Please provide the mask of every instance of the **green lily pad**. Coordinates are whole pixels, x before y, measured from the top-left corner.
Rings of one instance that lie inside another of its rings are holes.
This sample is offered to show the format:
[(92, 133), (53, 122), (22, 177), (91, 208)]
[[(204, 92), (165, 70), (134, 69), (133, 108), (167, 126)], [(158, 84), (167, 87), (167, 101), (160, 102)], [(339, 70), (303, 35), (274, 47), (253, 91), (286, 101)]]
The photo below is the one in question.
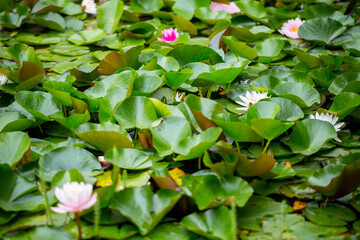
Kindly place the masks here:
[(180, 199), (181, 195), (178, 191), (167, 189), (162, 189), (153, 194), (149, 186), (140, 188), (127, 188), (115, 194), (110, 205), (110, 208), (120, 212), (124, 216), (137, 226), (141, 235), (145, 235), (155, 228), (161, 220), (174, 206), (179, 199)]
[(283, 121), (295, 121), (299, 119), (304, 117), (304, 114), (300, 107), (296, 104), (289, 100), (285, 98), (273, 97), (275, 98), (271, 98), (264, 100), (267, 101), (273, 102), (277, 104), (281, 107), (281, 108), (279, 112), (276, 116), (275, 119)]
[(79, 170), (85, 178), (89, 178), (91, 176), (97, 175), (97, 171), (93, 171), (101, 169), (101, 166), (96, 157), (89, 152), (83, 149), (76, 147), (60, 147), (62, 148), (57, 148), (43, 155), (43, 159), (44, 177), (46, 181), (51, 181), (58, 171), (65, 171), (70, 170), (74, 168)]
[(106, 153), (104, 157), (106, 161), (107, 161), (121, 168), (126, 169), (145, 169), (150, 167), (153, 165), (151, 159), (148, 154), (147, 154), (140, 150), (128, 148), (113, 148), (106, 152)]
[(115, 91), (122, 91), (125, 95), (126, 97), (130, 97), (136, 75), (136, 72), (132, 70), (127, 70), (120, 73), (109, 76), (96, 83), (94, 87), (89, 88), (85, 91), (84, 92), (85, 94), (92, 98), (98, 98), (103, 97), (109, 94), (110, 92)]
[(70, 0), (40, 0), (34, 5), (32, 9), (32, 13), (41, 14), (41, 13), (52, 12), (56, 12), (62, 9), (68, 5), (69, 1)]
[(233, 114), (229, 113), (223, 113), (221, 114), (215, 115), (212, 119), (217, 125), (223, 129), (224, 133), (230, 137), (234, 140), (240, 142), (260, 142), (263, 140), (262, 139), (247, 123), (242, 121), (237, 117)]
[(235, 204), (239, 207), (243, 207), (251, 196), (252, 196), (253, 190), (246, 181), (239, 177), (231, 176), (224, 176), (223, 180), (213, 175), (204, 175), (202, 176), (194, 176), (186, 178), (183, 178), (181, 187), (185, 193), (185, 194), (194, 199), (197, 206), (200, 210), (207, 209), (218, 205), (222, 203), (229, 205), (231, 205), (231, 199), (233, 198)]
[(359, 152), (354, 154), (351, 154), (341, 158), (336, 164), (329, 165), (317, 171), (311, 176), (308, 178), (306, 183), (312, 188), (323, 194), (331, 196), (334, 198), (338, 198), (346, 195), (356, 190), (360, 183), (359, 179), (357, 177), (360, 167), (360, 156)]
[(76, 33), (69, 37), (68, 40), (76, 45), (86, 45), (100, 41), (105, 35), (106, 33), (106, 31), (101, 29), (90, 29), (88, 30), (83, 30), (78, 33)]
[(213, 11), (208, 8), (210, 7), (202, 7), (195, 9), (195, 10), (194, 15), (202, 21), (208, 24), (213, 25), (220, 21), (221, 20), (226, 19), (230, 19), (231, 17), (232, 16), (228, 13), (224, 11)]
[(60, 31), (64, 31), (65, 29), (65, 20), (60, 14), (52, 12), (47, 12), (49, 13), (38, 14), (40, 15), (34, 15), (32, 18), (38, 25), (49, 28), (55, 30)]
[(6, 133), (1, 133), (0, 136), (0, 151), (2, 151), (2, 153), (0, 157), (0, 163), (3, 164), (5, 163), (10, 165), (13, 168), (15, 168), (16, 164), (20, 161), (25, 153), (29, 150), (30, 146), (30, 140), (29, 136), (25, 133), (21, 132), (10, 132)]
[(304, 108), (309, 107), (316, 103), (320, 103), (320, 95), (316, 89), (304, 83), (284, 83), (275, 87), (274, 92), (277, 96), (285, 98), (290, 100), (300, 106), (298, 107)]
[(336, 132), (334, 128), (331, 123), (325, 121), (314, 119), (307, 119), (296, 123), (295, 129), (294, 129), (287, 142), (285, 142), (291, 149), (295, 153), (300, 153), (306, 155), (310, 155), (318, 151), (322, 146), (326, 142), (336, 137)]
[(108, 33), (114, 33), (116, 29), (123, 12), (123, 8), (124, 4), (122, 1), (114, 0), (110, 1), (108, 1), (102, 4), (98, 10), (97, 17), (98, 27), (104, 30)]
[(175, 146), (174, 152), (180, 154), (173, 160), (178, 161), (183, 160), (187, 160), (199, 157), (200, 156), (217, 141), (222, 131), (221, 128), (214, 127), (210, 128), (197, 135), (187, 137), (180, 141), (176, 147)]
[(293, 126), (295, 124), (292, 122), (283, 122), (279, 120), (273, 119), (256, 118), (251, 120), (251, 128), (260, 136), (268, 140), (269, 141), (279, 136), (289, 129), (289, 128)]
[(45, 121), (50, 121), (50, 118), (48, 116), (60, 111), (61, 111), (60, 104), (54, 100), (51, 94), (45, 92), (35, 91), (32, 92), (28, 91), (20, 91), (15, 97), (16, 102), (20, 105), (37, 119)]
[(350, 92), (359, 93), (360, 91), (360, 73), (345, 73), (334, 79), (328, 89), (331, 94), (332, 92), (335, 96), (342, 92)]
[(69, 240), (73, 239), (72, 235), (65, 230), (58, 227), (50, 226), (38, 226), (36, 227), (31, 229), (27, 231), (20, 231), (5, 238), (8, 239), (38, 239), (40, 240), (49, 238), (49, 237), (54, 240), (60, 240), (64, 239), (65, 240)]
[(0, 173), (2, 183), (4, 184), (2, 188), (3, 192), (0, 197), (0, 207), (6, 211), (38, 211), (44, 209), (44, 201), (42, 197), (39, 193), (33, 193), (37, 188), (37, 186), (29, 181), (25, 178), (18, 175), (10, 169), (10, 166), (6, 164), (0, 164)]
[(300, 38), (302, 38), (306, 40), (315, 40), (327, 43), (329, 44), (332, 40), (344, 32), (347, 29), (341, 23), (333, 19), (324, 17), (319, 17), (321, 18), (315, 18), (307, 21), (299, 27), (298, 33)]
[(360, 105), (360, 97), (358, 94), (349, 92), (345, 92), (338, 94), (333, 100), (332, 104), (329, 109), (329, 112), (334, 114), (338, 116), (341, 119), (345, 117), (349, 114), (357, 107)]
[(0, 132), (4, 132), (21, 131), (26, 129), (30, 127), (34, 124), (34, 121), (17, 112), (2, 112), (4, 113), (0, 113)]
[(137, 12), (142, 13), (150, 13), (161, 9), (163, 5), (163, 1), (161, 0), (148, 1), (144, 0), (131, 0), (130, 6)]
[(180, 141), (187, 137), (189, 137), (192, 135), (191, 126), (186, 119), (175, 116), (166, 116), (154, 122), (151, 128), (152, 137), (153, 145), (158, 152), (160, 156), (165, 156), (169, 155), (173, 153), (175, 148)]
[(266, 40), (260, 44), (254, 47), (254, 49), (257, 53), (258, 57), (258, 62), (268, 63), (274, 60), (275, 59), (277, 60), (281, 58), (285, 56), (286, 55), (281, 56), (281, 51), (286, 43), (282, 40), (278, 39), (269, 39), (267, 40)]
[(241, 1), (237, 4), (240, 9), (249, 17), (253, 19), (262, 23), (267, 24), (268, 19), (267, 21), (268, 15), (266, 9), (263, 5), (263, 4), (257, 1), (253, 0), (244, 0), (246, 1)]
[(358, 41), (348, 41), (344, 43), (343, 44), (344, 49), (348, 51), (356, 56), (360, 57), (360, 45)]
[(206, 211), (202, 213), (194, 213), (183, 218), (181, 222), (182, 225), (191, 231), (192, 231), (209, 239), (215, 239), (228, 240), (236, 238), (236, 223), (232, 219), (233, 214), (230, 210), (223, 206), (215, 209), (211, 209)]
[(210, 48), (204, 46), (194, 45), (183, 45), (175, 48), (168, 53), (168, 55), (173, 57), (182, 65), (193, 62), (200, 62), (206, 60), (210, 58), (214, 58), (218, 61), (220, 61), (221, 57), (220, 56), (217, 52)]
[(123, 148), (129, 148), (133, 147), (132, 140), (127, 132), (117, 125), (110, 123), (97, 124), (91, 123), (86, 123), (81, 125), (74, 129), (74, 133), (81, 139), (97, 148), (98, 149), (104, 152), (108, 151), (114, 147)]
[(312, 221), (313, 222), (320, 225), (331, 226), (346, 226), (348, 221), (353, 221), (356, 219), (356, 215), (348, 208), (342, 205), (334, 204), (328, 204), (325, 209), (325, 207), (319, 207), (318, 208), (317, 203), (311, 202), (313, 203), (308, 204), (304, 210), (305, 217)]
[(133, 96), (126, 99), (120, 103), (117, 107), (114, 112), (114, 116), (117, 121), (121, 127), (127, 129), (136, 127), (139, 128), (149, 128), (152, 124), (157, 118), (157, 116), (154, 105), (151, 100), (145, 97), (137, 96)]

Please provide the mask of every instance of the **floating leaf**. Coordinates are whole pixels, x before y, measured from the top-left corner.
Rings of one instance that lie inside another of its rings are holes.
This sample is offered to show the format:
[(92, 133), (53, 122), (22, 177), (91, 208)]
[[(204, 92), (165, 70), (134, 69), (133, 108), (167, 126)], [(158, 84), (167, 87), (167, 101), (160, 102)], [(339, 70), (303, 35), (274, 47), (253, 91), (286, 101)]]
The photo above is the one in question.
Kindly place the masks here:
[(177, 191), (168, 189), (162, 189), (153, 194), (149, 186), (139, 188), (127, 188), (115, 194), (109, 207), (119, 212), (137, 226), (141, 235), (145, 235), (150, 232), (173, 207), (180, 198), (181, 194)]
[(257, 53), (258, 57), (258, 62), (268, 63), (274, 60), (276, 60), (280, 59), (286, 55), (281, 56), (281, 51), (285, 44), (286, 43), (282, 40), (278, 39), (269, 39), (267, 40), (266, 40), (260, 44), (254, 47), (254, 49)]
[(85, 45), (100, 41), (105, 35), (106, 34), (105, 30), (99, 29), (90, 29), (88, 30), (83, 30), (78, 33), (76, 33), (69, 37), (68, 40), (76, 45)]
[(303, 83), (284, 83), (279, 85), (273, 90), (275, 94), (281, 97), (291, 100), (302, 108), (303, 108), (309, 107), (316, 103), (320, 103), (320, 95), (316, 89), (307, 84)]
[(136, 127), (139, 128), (149, 128), (152, 124), (157, 118), (157, 116), (154, 105), (148, 98), (144, 97), (137, 96), (137, 97), (133, 96), (126, 99), (120, 103), (117, 107), (114, 112), (114, 116), (117, 121), (121, 127), (127, 129)]
[(182, 65), (193, 62), (200, 62), (206, 60), (207, 60), (212, 57), (218, 60), (222, 59), (221, 58), (219, 54), (217, 52), (210, 48), (204, 46), (194, 45), (182, 45), (175, 48), (168, 53), (168, 55), (173, 57)]
[(341, 23), (333, 19), (322, 17), (318, 18), (315, 18), (307, 21), (299, 27), (298, 33), (300, 38), (302, 38), (306, 40), (315, 40), (324, 42), (329, 44), (332, 40), (344, 32), (347, 29)]
[(181, 187), (186, 194), (190, 197), (194, 199), (196, 204), (200, 210), (207, 209), (218, 205), (222, 203), (230, 205), (233, 198), (235, 204), (239, 207), (241, 207), (245, 205), (247, 201), (252, 195), (253, 191), (246, 181), (241, 178), (233, 176), (226, 176), (222, 179), (220, 179), (216, 176), (212, 175), (205, 175), (203, 176), (197, 176), (187, 177), (183, 178)]
[(356, 190), (360, 184), (360, 179), (358, 178), (360, 169), (360, 153), (354, 153), (346, 156), (340, 159), (336, 164), (332, 164), (325, 167), (317, 171), (311, 176), (307, 180), (307, 184), (312, 188), (323, 194), (325, 194), (334, 198), (339, 198), (348, 194)]
[(336, 137), (336, 133), (335, 129), (331, 123), (325, 121), (314, 119), (307, 119), (297, 123), (289, 139), (286, 143), (291, 149), (295, 153), (300, 153), (306, 155), (310, 155), (318, 151), (322, 146), (326, 142)]
[(223, 206), (215, 209), (211, 209), (206, 211), (202, 213), (194, 213), (183, 218), (181, 224), (191, 231), (192, 231), (209, 239), (218, 239), (227, 240), (234, 239), (233, 236), (236, 236), (236, 226), (232, 219), (232, 214), (230, 210)]
[(164, 156), (172, 154), (174, 151), (174, 149), (181, 140), (192, 135), (191, 126), (186, 119), (175, 116), (166, 116), (155, 121), (152, 128), (150, 129), (153, 137), (152, 141), (155, 148), (158, 152), (160, 156)]
[(260, 153), (258, 157), (256, 159), (252, 160), (247, 159), (244, 155), (238, 153), (238, 157), (239, 161), (236, 170), (237, 175), (246, 177), (249, 176), (260, 176), (265, 174), (269, 172), (273, 169), (274, 166), (276, 161), (273, 156), (273, 152), (269, 151), (268, 154), (262, 153)]
[(360, 73), (345, 73), (339, 76), (340, 77), (335, 78), (329, 87), (329, 92), (334, 94), (337, 95), (342, 92), (350, 92), (359, 93), (360, 91)]
[(4, 132), (21, 131), (26, 129), (30, 127), (34, 124), (34, 121), (25, 117), (25, 116), (17, 112), (2, 112), (4, 113), (0, 113), (0, 132)]
[(99, 74), (104, 75), (110, 75), (117, 71), (119, 69), (126, 67), (131, 67), (136, 68), (138, 65), (138, 56), (143, 47), (141, 46), (136, 46), (127, 50), (125, 53), (121, 54), (117, 52), (112, 52), (105, 56), (105, 57), (101, 62), (98, 69)]
[(108, 33), (114, 33), (116, 29), (123, 12), (123, 8), (124, 4), (122, 1), (116, 0), (112, 0), (106, 2), (102, 4), (98, 10), (97, 17), (98, 27), (104, 30)]
[(223, 36), (222, 38), (226, 44), (227, 46), (236, 56), (246, 58), (251, 60), (256, 58), (258, 55), (256, 51), (255, 50), (244, 43), (237, 41), (233, 40), (232, 38), (227, 36)]
[(219, 137), (222, 131), (221, 128), (213, 127), (212, 127), (197, 135), (187, 137), (180, 141), (176, 147), (175, 146), (174, 152), (179, 154), (181, 154), (174, 159), (174, 160), (178, 161), (183, 160), (187, 160), (199, 157), (200, 156), (209, 148), (214, 144)]
[(334, 204), (328, 204), (325, 209), (325, 207), (318, 207), (316, 202), (315, 204), (314, 202), (308, 204), (304, 210), (305, 217), (309, 219), (311, 221), (320, 225), (331, 226), (346, 226), (348, 221), (353, 221), (356, 219), (356, 215), (348, 208), (342, 205)]
[(0, 136), (0, 150), (2, 153), (0, 157), (0, 164), (5, 164), (5, 163), (9, 165), (13, 168), (15, 168), (15, 166), (22, 158), (25, 153), (29, 150), (30, 146), (30, 140), (29, 136), (25, 133), (21, 132), (9, 132), (7, 133), (1, 133)]
[(55, 175), (58, 171), (66, 170), (64, 171), (70, 170), (74, 168), (79, 170), (85, 178), (98, 174), (93, 170), (100, 170), (101, 166), (97, 159), (94, 155), (84, 149), (76, 147), (60, 147), (62, 148), (57, 148), (47, 153), (42, 157), (43, 159), (44, 176), (46, 181), (50, 181)]
[(60, 111), (61, 111), (60, 104), (55, 101), (51, 95), (51, 94), (45, 92), (35, 91), (32, 92), (28, 91), (20, 91), (15, 97), (16, 102), (20, 105), (37, 119), (45, 121), (49, 121), (50, 120), (48, 116)]
[(341, 119), (345, 117), (349, 114), (357, 107), (360, 105), (360, 97), (358, 94), (349, 92), (345, 92), (337, 95), (333, 100), (333, 102), (329, 110), (332, 113), (336, 115)]
[(98, 124), (90, 123), (85, 123), (74, 129), (75, 134), (81, 139), (89, 143), (101, 151), (105, 152), (113, 148), (114, 146), (120, 148), (129, 148), (133, 147), (132, 140), (127, 132), (117, 125), (109, 123)]
[(152, 162), (151, 159), (148, 154), (147, 154), (140, 150), (128, 148), (114, 148), (106, 152), (105, 157), (104, 155), (105, 160), (121, 168), (126, 169), (143, 169), (148, 168), (152, 166)]
[(262, 139), (247, 123), (242, 121), (237, 117), (233, 114), (227, 113), (223, 113), (221, 114), (215, 115), (212, 119), (217, 125), (223, 129), (224, 133), (225, 133), (230, 137), (236, 141), (241, 142), (260, 142), (263, 140)]
[(148, 13), (159, 10), (161, 9), (163, 5), (163, 1), (161, 0), (148, 1), (144, 0), (131, 0), (131, 6), (136, 12), (143, 13)]

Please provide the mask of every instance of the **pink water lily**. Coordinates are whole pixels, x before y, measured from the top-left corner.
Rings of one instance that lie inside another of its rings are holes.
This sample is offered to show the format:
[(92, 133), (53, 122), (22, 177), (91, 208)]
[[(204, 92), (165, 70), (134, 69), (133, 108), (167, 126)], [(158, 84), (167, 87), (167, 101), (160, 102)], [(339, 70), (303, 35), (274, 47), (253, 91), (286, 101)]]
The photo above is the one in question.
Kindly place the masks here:
[(299, 28), (305, 21), (298, 18), (294, 19), (292, 19), (283, 24), (280, 30), (279, 31), (281, 34), (293, 39), (300, 39), (300, 37), (298, 35), (298, 30)]
[(159, 41), (164, 42), (172, 42), (179, 38), (179, 35), (176, 28), (175, 29), (171, 28), (167, 29), (164, 29), (162, 32), (162, 38), (158, 38)]
[(210, 10), (215, 11), (225, 11), (231, 14), (236, 13), (242, 12), (241, 11), (238, 7), (234, 2), (229, 3), (231, 4), (227, 4), (216, 2), (211, 2), (210, 6)]
[(78, 213), (93, 206), (96, 202), (97, 198), (97, 192), (92, 195), (93, 187), (91, 184), (86, 184), (83, 182), (80, 183), (76, 182), (71, 182), (63, 184), (62, 188), (55, 187), (55, 194), (57, 198), (60, 202), (57, 207), (51, 207), (52, 210), (58, 213)]

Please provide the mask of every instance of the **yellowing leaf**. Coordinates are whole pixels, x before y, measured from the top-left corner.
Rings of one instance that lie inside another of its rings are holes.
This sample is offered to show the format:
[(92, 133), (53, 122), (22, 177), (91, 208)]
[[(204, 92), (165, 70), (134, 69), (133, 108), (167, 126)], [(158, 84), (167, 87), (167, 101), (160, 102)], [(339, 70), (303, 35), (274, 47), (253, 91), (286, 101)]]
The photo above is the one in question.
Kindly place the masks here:
[(168, 172), (171, 178), (175, 181), (177, 185), (181, 186), (182, 184), (182, 179), (179, 179), (185, 175), (185, 172), (178, 168), (175, 168), (173, 169)]

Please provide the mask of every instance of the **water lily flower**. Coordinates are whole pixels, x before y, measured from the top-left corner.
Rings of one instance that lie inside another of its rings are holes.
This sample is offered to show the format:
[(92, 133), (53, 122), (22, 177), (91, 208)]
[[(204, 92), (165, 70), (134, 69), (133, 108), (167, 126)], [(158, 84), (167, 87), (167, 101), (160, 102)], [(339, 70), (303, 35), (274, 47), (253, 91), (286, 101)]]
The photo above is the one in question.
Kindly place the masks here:
[(184, 100), (186, 96), (185, 92), (181, 93), (177, 92), (175, 97), (175, 101), (178, 102), (184, 102)]
[(293, 39), (300, 39), (300, 37), (298, 35), (298, 29), (305, 21), (298, 18), (294, 19), (292, 19), (283, 24), (280, 30), (279, 31), (281, 34)]
[(238, 108), (236, 109), (240, 110), (247, 111), (249, 107), (253, 105), (262, 99), (269, 98), (269, 96), (267, 96), (268, 92), (265, 92), (261, 93), (256, 91), (252, 91), (252, 92), (247, 91), (245, 95), (245, 96), (240, 95), (239, 98), (240, 96), (241, 101), (237, 101), (235, 102), (244, 107)]
[(81, 4), (82, 8), (84, 11), (85, 12), (89, 14), (96, 14), (97, 12), (96, 5), (94, 1), (95, 0), (83, 0)]
[(310, 114), (310, 119), (315, 119), (329, 122), (330, 123), (333, 125), (337, 133), (340, 129), (345, 123), (343, 122), (341, 122), (337, 124), (338, 119), (339, 119), (338, 117), (328, 113), (324, 114), (325, 113), (318, 114), (320, 113), (316, 112), (315, 115)]
[(211, 2), (210, 6), (210, 10), (215, 11), (225, 11), (231, 14), (236, 13), (242, 12), (234, 2), (229, 3), (231, 4), (227, 4), (216, 2)]
[(179, 38), (179, 35), (176, 28), (175, 29), (171, 28), (167, 29), (164, 29), (162, 32), (162, 38), (158, 38), (159, 41), (164, 42), (172, 42)]
[(60, 202), (57, 207), (51, 207), (52, 210), (58, 213), (78, 213), (93, 206), (96, 202), (97, 198), (97, 192), (92, 195), (93, 188), (92, 184), (86, 184), (83, 182), (80, 183), (76, 182), (71, 182), (63, 184), (62, 188), (55, 187), (55, 194), (57, 198)]
[(98, 161), (103, 165), (106, 167), (111, 166), (109, 165), (113, 165), (111, 163), (105, 160), (104, 156), (98, 156)]
[(8, 78), (4, 75), (0, 74), (0, 86), (6, 84), (8, 80)]

